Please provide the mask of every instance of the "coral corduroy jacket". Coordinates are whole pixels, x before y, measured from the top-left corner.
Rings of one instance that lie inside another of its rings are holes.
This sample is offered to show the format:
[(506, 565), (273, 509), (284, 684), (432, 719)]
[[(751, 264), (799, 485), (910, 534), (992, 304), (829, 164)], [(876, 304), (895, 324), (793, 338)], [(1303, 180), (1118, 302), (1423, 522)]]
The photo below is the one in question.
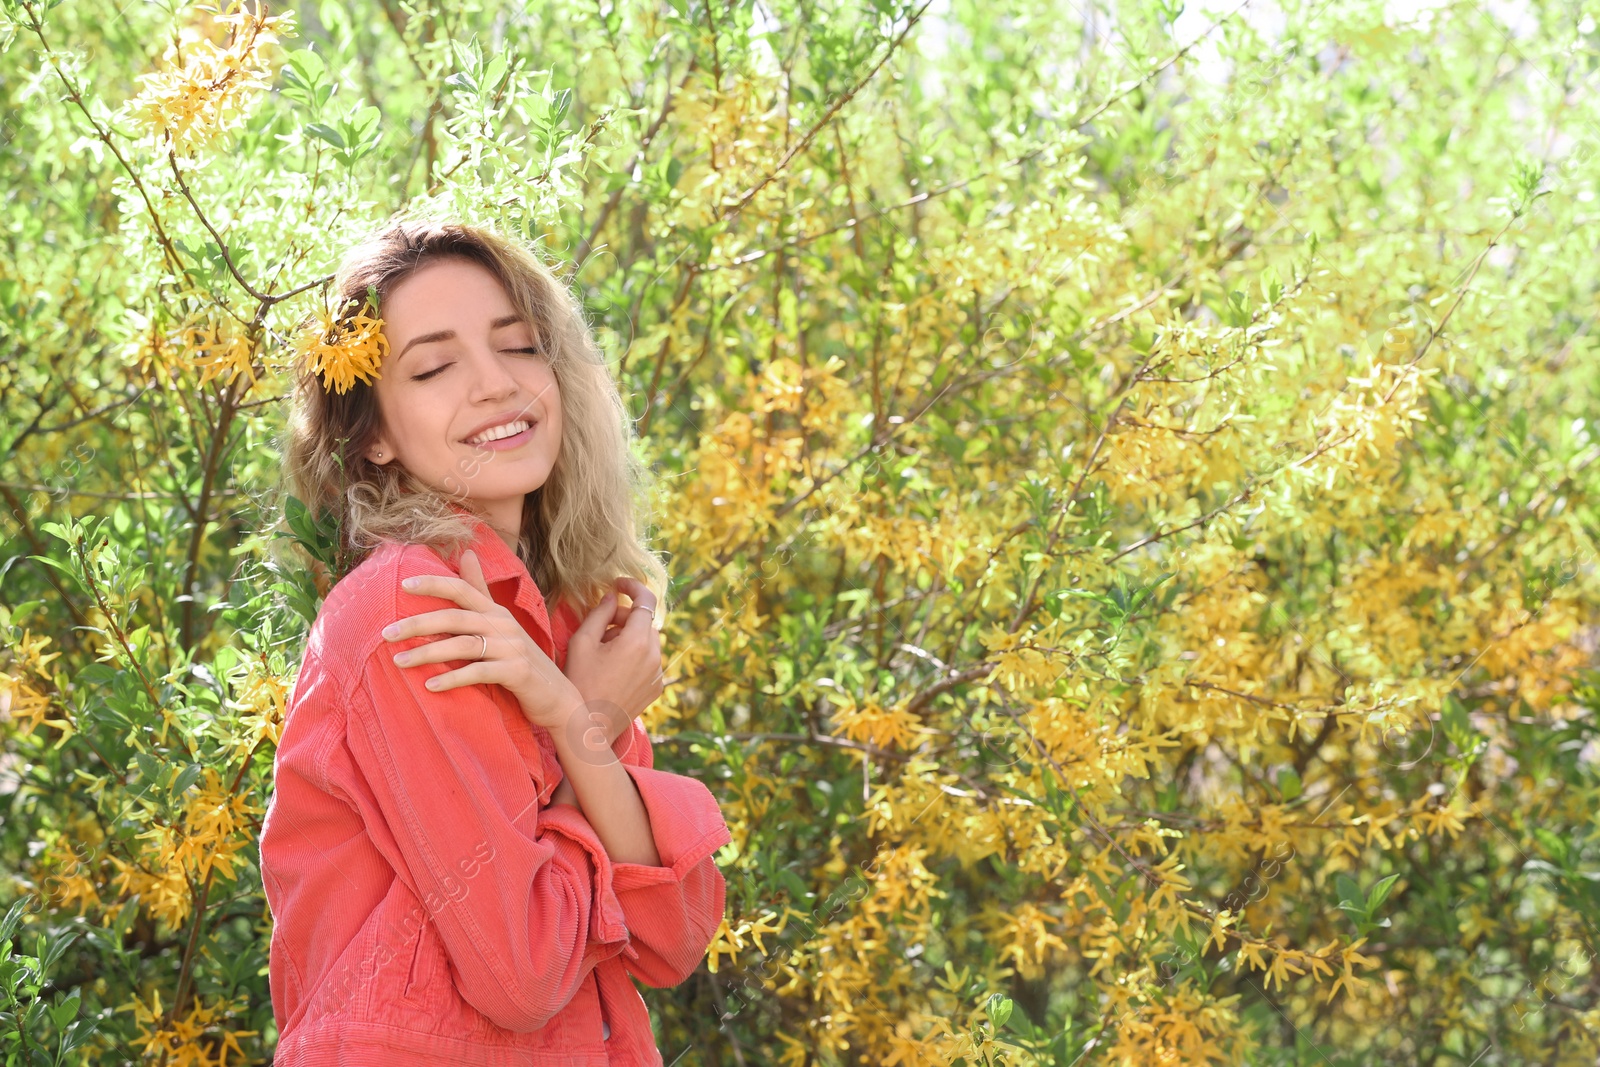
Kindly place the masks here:
[[(652, 987), (676, 986), (698, 967), (722, 919), (726, 886), (712, 854), (731, 838), (715, 798), (697, 779), (653, 769), (650, 741), (638, 720), (612, 744), (643, 800), (662, 866), (614, 862), (579, 809), (548, 803), (563, 774), (547, 730), (530, 723), (504, 687), (479, 684), (433, 694), (423, 681), (462, 665), (462, 660), (400, 668), (391, 656), (441, 635), (387, 642), (379, 631), (393, 620), (454, 604), (404, 591), (399, 582), (414, 573), (458, 574), (457, 556), (446, 562), (428, 547), (387, 542), (331, 590), (313, 626), (275, 755), (275, 786), (259, 841), (264, 888), (274, 922), (268, 971), (281, 1067), (457, 1065), (661, 1065), (646, 1007), (630, 976)], [(539, 590), (514, 552), (481, 520), (475, 548), (494, 600), (507, 607), (559, 667), (578, 617), (566, 609), (551, 618)]]

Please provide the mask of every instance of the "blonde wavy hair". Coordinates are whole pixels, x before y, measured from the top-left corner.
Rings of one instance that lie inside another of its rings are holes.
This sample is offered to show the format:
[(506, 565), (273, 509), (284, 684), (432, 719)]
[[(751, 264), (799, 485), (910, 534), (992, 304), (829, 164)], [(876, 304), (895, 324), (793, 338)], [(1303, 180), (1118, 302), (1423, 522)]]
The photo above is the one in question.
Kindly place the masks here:
[[(558, 457), (545, 483), (525, 498), (517, 551), (553, 612), (563, 600), (583, 615), (625, 574), (643, 581), (657, 596), (657, 620), (666, 616), (668, 571), (643, 540), (651, 483), (650, 472), (633, 451), (634, 426), (573, 292), (533, 250), (486, 228), (452, 221), (392, 219), (345, 253), (333, 280), (330, 304), (348, 318), (375, 291), (379, 307), (398, 283), (426, 264), (451, 256), (483, 265), (499, 280), (515, 308), (539, 331), (559, 389), (563, 429)], [(330, 579), (338, 580), (385, 540), (424, 544), (447, 556), (472, 541), (472, 520), (450, 507), (450, 498), (419, 480), (397, 462), (376, 465), (363, 456), (382, 423), (372, 384), (358, 380), (344, 393), (333, 392), (303, 360), (297, 364), (285, 443), (284, 495), (297, 497), (311, 515), (336, 528), (340, 562)], [(309, 316), (300, 329), (316, 328), (316, 318)]]

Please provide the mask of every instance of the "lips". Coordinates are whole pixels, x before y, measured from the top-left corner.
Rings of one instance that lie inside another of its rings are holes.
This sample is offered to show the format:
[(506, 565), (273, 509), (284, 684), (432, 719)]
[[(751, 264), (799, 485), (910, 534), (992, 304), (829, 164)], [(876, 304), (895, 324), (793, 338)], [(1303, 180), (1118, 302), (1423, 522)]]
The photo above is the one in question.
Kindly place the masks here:
[[(525, 406), (524, 408), (505, 412), (481, 423), (460, 439), (462, 443), (471, 444), (481, 443), (486, 435), (514, 423), (521, 422), (530, 426), (537, 425), (537, 421), (530, 416)], [(526, 425), (520, 429), (527, 429)]]
[(467, 439), (466, 443), (473, 445), (483, 445), (515, 436), (531, 429), (534, 424), (532, 420), (522, 418), (518, 418), (491, 427)]

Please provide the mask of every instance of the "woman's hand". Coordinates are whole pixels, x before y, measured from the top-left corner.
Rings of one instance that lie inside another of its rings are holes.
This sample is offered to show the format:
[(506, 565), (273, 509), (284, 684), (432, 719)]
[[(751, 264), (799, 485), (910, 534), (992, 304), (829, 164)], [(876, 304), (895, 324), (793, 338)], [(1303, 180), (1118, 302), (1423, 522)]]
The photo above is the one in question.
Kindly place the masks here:
[[(616, 579), (617, 590), (609, 593), (592, 609), (569, 639), (565, 660), (566, 675), (577, 690), (584, 709), (569, 721), (569, 730), (583, 730), (581, 741), (573, 747), (595, 754), (597, 761), (608, 762), (616, 757), (609, 747), (663, 691), (660, 637), (652, 622), (656, 599), (648, 587), (636, 579), (624, 576)], [(618, 605), (618, 592), (628, 595), (633, 603), (625, 610)]]
[(403, 667), (455, 660), (475, 661), (465, 666), (428, 679), (426, 688), (438, 692), (478, 683), (500, 684), (513, 693), (528, 721), (551, 730), (564, 729), (583, 698), (580, 690), (537, 645), (509, 611), (491, 598), (476, 553), (469, 549), (461, 553), (461, 577), (419, 574), (401, 583), (408, 592), (450, 600), (461, 606), (416, 614), (386, 626), (382, 634), (391, 641), (432, 634), (458, 634), (396, 654), (394, 662)]

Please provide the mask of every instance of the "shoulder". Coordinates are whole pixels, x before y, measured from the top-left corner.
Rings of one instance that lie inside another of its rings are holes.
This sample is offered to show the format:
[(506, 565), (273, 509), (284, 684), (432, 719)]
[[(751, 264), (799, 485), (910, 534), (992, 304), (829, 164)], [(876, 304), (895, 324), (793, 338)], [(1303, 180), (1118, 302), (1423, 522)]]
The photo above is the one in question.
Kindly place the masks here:
[(380, 631), (399, 617), (440, 606), (436, 598), (416, 596), (403, 590), (400, 583), (410, 576), (426, 574), (453, 576), (459, 574), (429, 546), (385, 541), (330, 589), (308, 634), (307, 658), (314, 657), (354, 682), (358, 669), (380, 644), (387, 644)]

